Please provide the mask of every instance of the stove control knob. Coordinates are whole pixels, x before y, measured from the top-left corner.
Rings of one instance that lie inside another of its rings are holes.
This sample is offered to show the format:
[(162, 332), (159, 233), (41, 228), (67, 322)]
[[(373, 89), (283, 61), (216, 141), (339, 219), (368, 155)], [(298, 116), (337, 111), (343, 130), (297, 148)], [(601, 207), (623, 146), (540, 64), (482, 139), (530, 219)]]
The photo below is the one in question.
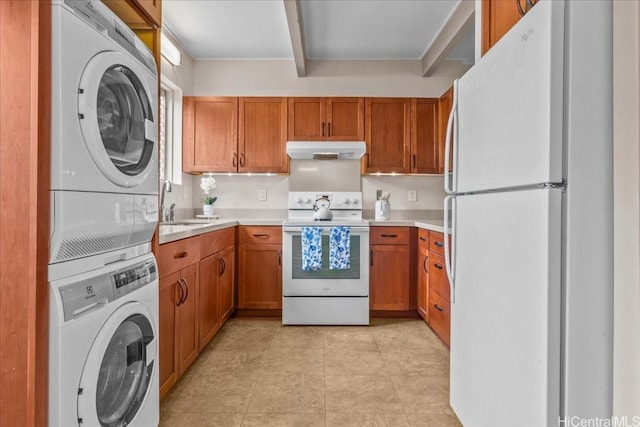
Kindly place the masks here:
[(302, 198), (300, 198), (295, 202), (299, 205), (305, 204), (304, 203), (304, 202)]
[(344, 205), (349, 206), (351, 202), (351, 201), (347, 198), (343, 200), (342, 203)]
[(359, 204), (359, 200), (357, 198), (353, 198), (355, 199), (352, 199), (351, 203), (354, 205), (358, 205)]
[(309, 198), (308, 197), (304, 203), (307, 204), (311, 204), (312, 202), (313, 201)]

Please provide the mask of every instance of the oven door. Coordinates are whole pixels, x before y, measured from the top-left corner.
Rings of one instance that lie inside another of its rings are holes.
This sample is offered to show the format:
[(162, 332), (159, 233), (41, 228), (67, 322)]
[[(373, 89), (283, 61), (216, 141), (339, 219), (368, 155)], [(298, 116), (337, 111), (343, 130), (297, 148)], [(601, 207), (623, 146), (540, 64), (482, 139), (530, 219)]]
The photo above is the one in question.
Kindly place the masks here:
[(342, 270), (333, 270), (329, 268), (329, 235), (331, 226), (322, 226), (322, 268), (314, 271), (305, 271), (302, 267), (302, 227), (284, 227), (283, 228), (283, 297), (310, 296), (369, 296), (369, 227), (351, 227), (350, 250), (350, 268)]

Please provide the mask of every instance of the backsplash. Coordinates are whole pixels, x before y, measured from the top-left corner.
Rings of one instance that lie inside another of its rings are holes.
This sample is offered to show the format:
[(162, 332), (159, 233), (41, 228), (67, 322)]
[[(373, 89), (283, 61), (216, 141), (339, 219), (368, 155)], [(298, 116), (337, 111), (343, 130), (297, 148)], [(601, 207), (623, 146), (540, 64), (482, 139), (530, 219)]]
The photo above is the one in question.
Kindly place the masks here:
[[(214, 191), (214, 195), (218, 197), (215, 209), (226, 210), (250, 209), (273, 210), (286, 210), (292, 176), (238, 175), (215, 175), (217, 187)], [(390, 199), (391, 211), (398, 210), (442, 210), (445, 195), (442, 176), (362, 176), (360, 180), (361, 190), (363, 194), (363, 209), (368, 210), (374, 210), (377, 189), (388, 191), (391, 195)], [(199, 186), (200, 176), (189, 176), (192, 182), (190, 206), (176, 202), (178, 208), (185, 208), (189, 207), (195, 210), (197, 214), (201, 214), (202, 199)], [(179, 194), (187, 194), (187, 190), (183, 188), (176, 191), (174, 185), (174, 190), (166, 200), (170, 201)], [(416, 202), (408, 202), (408, 196), (409, 190), (416, 190)], [(266, 190), (266, 200), (259, 200), (261, 190)], [(189, 180), (183, 179), (184, 188)]]

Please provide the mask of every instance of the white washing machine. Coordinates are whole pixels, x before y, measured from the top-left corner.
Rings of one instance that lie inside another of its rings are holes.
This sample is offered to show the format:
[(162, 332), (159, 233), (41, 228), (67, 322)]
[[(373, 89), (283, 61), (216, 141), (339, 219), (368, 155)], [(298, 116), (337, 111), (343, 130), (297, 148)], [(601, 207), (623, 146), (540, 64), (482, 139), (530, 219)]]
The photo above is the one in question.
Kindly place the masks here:
[(157, 111), (158, 93), (158, 74), (153, 55), (140, 39), (100, 1), (81, 1), (53, 0), (52, 5), (52, 73), (51, 198), (52, 202), (50, 264), (90, 256), (151, 241), (158, 219)]
[(50, 282), (49, 426), (113, 427), (118, 426), (151, 427), (159, 424), (158, 308), (158, 282), (156, 261), (151, 253), (126, 261), (121, 261), (91, 272), (87, 272)]

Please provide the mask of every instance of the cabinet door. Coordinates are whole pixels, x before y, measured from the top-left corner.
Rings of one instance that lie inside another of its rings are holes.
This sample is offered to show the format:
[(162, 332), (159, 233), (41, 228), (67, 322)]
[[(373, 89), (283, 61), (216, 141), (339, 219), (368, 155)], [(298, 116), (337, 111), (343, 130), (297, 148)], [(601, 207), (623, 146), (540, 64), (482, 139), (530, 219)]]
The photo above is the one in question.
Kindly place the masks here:
[(424, 173), (435, 174), (440, 173), (439, 161), (438, 117), (438, 99), (414, 99), (412, 102), (412, 131), (411, 154), (411, 173)]
[(287, 98), (247, 98), (241, 97), (239, 101), (238, 161), (238, 172), (264, 172), (287, 173), (289, 164), (286, 152), (287, 130)]
[(181, 376), (196, 358), (198, 354), (198, 336), (197, 331), (198, 327), (197, 320), (197, 281), (198, 277), (197, 264), (194, 264), (182, 270), (181, 271), (181, 279), (184, 285), (184, 293), (183, 302), (178, 306), (179, 320), (179, 372)]
[[(482, 56), (521, 18), (515, 1), (495, 0), (482, 0)], [(521, 7), (525, 10), (527, 1), (520, 0)]]
[(366, 133), (367, 154), (363, 158), (363, 169), (365, 173), (374, 173), (378, 172), (389, 173), (411, 173), (410, 148), (411, 100), (400, 98), (366, 98)]
[(218, 296), (220, 323), (219, 321), (221, 327), (233, 312), (234, 308), (235, 292), (235, 246), (227, 248), (219, 253), (219, 258), (222, 263), (222, 271), (218, 279)]
[(202, 259), (199, 264), (198, 298), (197, 297), (198, 310), (199, 336), (198, 351), (200, 352), (208, 343), (213, 337), (220, 327), (219, 298), (219, 278), (223, 271), (222, 261), (219, 254), (215, 254)]
[(347, 141), (360, 141), (364, 140), (364, 98), (326, 98), (326, 120), (327, 124), (326, 135), (326, 140)]
[(238, 308), (245, 309), (281, 309), (282, 305), (281, 252), (281, 245), (267, 244), (241, 244), (239, 248), (238, 297)]
[[(453, 103), (453, 86), (448, 91), (443, 94), (439, 100), (438, 111), (438, 136), (439, 140), (438, 147), (438, 173), (444, 173), (445, 149), (445, 143), (447, 124)], [(452, 171), (452, 156), (450, 156), (450, 163), (448, 171)]]
[(431, 305), (429, 312), (429, 324), (430, 326), (447, 346), (449, 346), (450, 340), (450, 303), (442, 298), (439, 294), (431, 290), (430, 292), (429, 301)]
[(181, 278), (180, 271), (159, 279), (159, 343), (158, 352), (159, 367), (160, 397), (164, 396), (178, 380), (179, 372), (176, 338), (178, 333), (178, 303), (180, 298), (178, 281)]
[(371, 310), (408, 310), (410, 307), (410, 260), (409, 245), (372, 245), (370, 256), (370, 306)]
[(162, 21), (162, 17), (161, 0), (134, 0), (140, 7), (147, 16), (160, 28)]
[(429, 258), (428, 237), (424, 237), (421, 232), (420, 235), (418, 245), (417, 270), (418, 285), (417, 288), (417, 300), (418, 312), (423, 319), (428, 322), (429, 310)]
[(326, 126), (325, 120), (326, 116), (325, 111), (326, 104), (324, 98), (302, 97), (304, 98), (288, 98), (288, 140), (325, 140)]
[(183, 171), (188, 172), (236, 172), (239, 160), (237, 149), (237, 136), (238, 102), (237, 98), (223, 97), (183, 97)]

